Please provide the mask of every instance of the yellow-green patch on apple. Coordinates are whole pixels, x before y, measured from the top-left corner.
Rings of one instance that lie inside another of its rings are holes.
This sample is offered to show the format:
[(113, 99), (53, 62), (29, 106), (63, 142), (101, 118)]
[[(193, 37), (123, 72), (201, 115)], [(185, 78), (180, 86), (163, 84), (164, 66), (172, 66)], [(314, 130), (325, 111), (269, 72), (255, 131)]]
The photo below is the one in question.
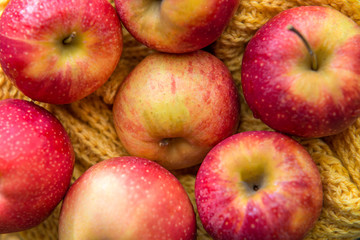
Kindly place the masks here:
[(185, 129), (190, 119), (190, 113), (181, 96), (176, 96), (173, 100), (169, 102), (164, 99), (162, 102), (156, 102), (152, 103), (151, 108), (144, 110), (143, 115), (144, 122), (143, 123), (147, 131), (150, 132), (153, 137), (157, 138), (163, 136), (165, 132), (169, 129), (171, 129), (171, 133), (169, 132), (168, 138), (174, 137), (187, 136)]

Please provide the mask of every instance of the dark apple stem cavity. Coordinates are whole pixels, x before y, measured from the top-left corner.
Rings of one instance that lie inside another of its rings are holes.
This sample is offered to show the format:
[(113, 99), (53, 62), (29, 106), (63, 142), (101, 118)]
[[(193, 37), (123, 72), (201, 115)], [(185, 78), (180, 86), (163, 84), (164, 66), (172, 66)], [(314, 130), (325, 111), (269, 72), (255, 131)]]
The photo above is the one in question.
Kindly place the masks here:
[(165, 147), (169, 145), (170, 139), (166, 138), (162, 139), (159, 143), (160, 148), (161, 147)]
[(72, 32), (69, 36), (64, 39), (62, 40), (64, 41), (62, 41), (64, 45), (66, 45), (71, 44), (76, 36), (76, 32)]
[(318, 69), (318, 66), (317, 57), (315, 53), (312, 49), (308, 42), (305, 38), (294, 26), (288, 24), (287, 29), (293, 32), (302, 40), (306, 47), (310, 55), (311, 59), (311, 69), (315, 71), (319, 70)]
[(253, 185), (253, 189), (254, 191), (258, 191), (260, 189), (258, 185)]

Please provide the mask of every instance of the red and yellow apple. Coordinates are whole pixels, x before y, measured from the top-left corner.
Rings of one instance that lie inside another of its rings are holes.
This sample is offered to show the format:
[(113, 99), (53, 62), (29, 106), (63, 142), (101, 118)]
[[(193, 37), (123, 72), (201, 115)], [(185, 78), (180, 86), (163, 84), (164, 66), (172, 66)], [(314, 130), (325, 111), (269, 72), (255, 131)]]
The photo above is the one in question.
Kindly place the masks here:
[(301, 240), (314, 225), (321, 213), (323, 195), (320, 174), (311, 157), (304, 147), (289, 137), (276, 132), (258, 131), (237, 133), (224, 140), (214, 147), (208, 154), (201, 165), (196, 177), (195, 186), (195, 194), (197, 207), (201, 221), (206, 231), (215, 239), (290, 240)]
[(115, 98), (113, 108), (115, 127), (122, 144), (130, 154), (156, 161), (167, 169), (177, 169), (189, 167), (200, 163), (211, 148), (216, 144), (236, 131), (238, 125), (240, 108), (237, 88), (227, 67), (217, 58), (209, 53), (201, 50), (193, 53), (179, 54), (155, 53), (146, 57), (143, 61), (138, 64), (123, 82)]
[(115, 0), (116, 8), (122, 22), (128, 31), (140, 42), (151, 48), (164, 52), (175, 53), (184, 53), (198, 50), (213, 43), (222, 33), (237, 9), (239, 4), (239, 0), (164, 0), (160, 1), (156, 0), (147, 1), (139, 0)]
[(41, 107), (25, 100), (13, 99), (0, 100), (0, 233), (5, 233), (21, 231), (36, 226), (46, 219), (63, 198), (70, 185), (75, 160), (73, 149), (68, 135), (62, 125), (52, 114)]
[(90, 168), (72, 185), (65, 198), (61, 210), (59, 224), (59, 240), (116, 239), (137, 239), (148, 240), (152, 239), (165, 240), (173, 239), (194, 240), (196, 235), (196, 222), (194, 210), (187, 194), (178, 179), (164, 168), (152, 161), (135, 157), (119, 157), (100, 162)]
[(2, 13), (5, 8), (8, 4), (10, 0), (0, 0), (0, 17)]
[(56, 104), (63, 104), (73, 102), (89, 95), (106, 82), (114, 70), (119, 60), (122, 50), (122, 37), (120, 21), (115, 10), (107, 0), (62, 0), (58, 1), (38, 0), (12, 0), (5, 9), (0, 19), (0, 63), (5, 73), (23, 93), (34, 100)]
[(335, 134), (341, 132), (356, 120), (360, 115), (360, 27), (348, 17), (330, 7), (310, 6), (302, 6), (283, 11), (261, 27), (248, 44), (245, 51), (242, 66), (242, 85), (245, 98), (255, 117), (259, 118), (270, 127), (278, 131), (303, 137), (321, 137)]

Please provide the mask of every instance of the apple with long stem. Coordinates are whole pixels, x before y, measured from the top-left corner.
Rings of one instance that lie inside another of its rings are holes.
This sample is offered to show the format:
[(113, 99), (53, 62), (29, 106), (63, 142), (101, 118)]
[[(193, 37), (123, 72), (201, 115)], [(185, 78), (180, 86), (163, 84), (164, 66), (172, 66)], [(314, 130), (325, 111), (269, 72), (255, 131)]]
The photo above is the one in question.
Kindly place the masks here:
[(0, 101), (0, 215), (0, 233), (5, 233), (21, 231), (35, 226), (39, 224), (47, 218), (64, 197), (66, 192), (70, 185), (75, 160), (73, 148), (69, 137), (65, 129), (55, 116), (41, 107), (31, 102), (17, 99), (7, 99)]
[(196, 177), (195, 186), (195, 194), (197, 207), (201, 221), (205, 229), (216, 240), (236, 239), (263, 240), (301, 240), (315, 224), (321, 212), (323, 196), (321, 178), (320, 174), (310, 155), (304, 147), (289, 137), (280, 133), (267, 131), (252, 131), (235, 134), (224, 140), (214, 147), (208, 154), (201, 165)]
[(155, 162), (146, 159), (130, 157), (118, 157), (103, 161), (91, 167), (72, 185), (65, 198), (61, 210), (59, 224), (59, 240), (113, 239), (140, 239), (144, 240), (157, 239), (173, 239), (194, 240), (196, 235), (196, 222), (194, 210), (187, 194), (178, 179), (168, 171)]
[(0, 63), (5, 73), (23, 93), (34, 100), (56, 104), (70, 103), (86, 97), (106, 82), (114, 70), (119, 60), (122, 50), (122, 35), (120, 21), (115, 10), (107, 0), (80, 0), (76, 1), (70, 0), (51, 1), (45, 0), (12, 0), (7, 6), (0, 19)]
[(211, 54), (201, 50), (192, 53), (182, 54), (155, 53), (147, 57), (135, 67), (122, 84), (115, 98), (113, 109), (115, 127), (121, 142), (130, 154), (156, 161), (167, 169), (178, 169), (193, 166), (201, 162), (209, 150), (216, 144), (236, 131), (240, 117), (240, 108), (238, 92), (231, 75), (225, 64)]
[(164, 52), (175, 53), (184, 53), (198, 50), (207, 46), (214, 42), (222, 33), (233, 16), (239, 5), (240, 0), (165, 0), (161, 1), (155, 0), (146, 1), (140, 0), (115, 0), (116, 7), (123, 24), (132, 35), (140, 42), (151, 48)]
[(280, 13), (261, 27), (246, 47), (242, 64), (242, 85), (245, 98), (255, 117), (259, 118), (270, 127), (278, 131), (303, 137), (323, 137), (339, 133), (353, 123), (360, 116), (360, 27), (348, 17), (338, 11), (328, 7), (312, 6), (303, 6), (287, 10)]

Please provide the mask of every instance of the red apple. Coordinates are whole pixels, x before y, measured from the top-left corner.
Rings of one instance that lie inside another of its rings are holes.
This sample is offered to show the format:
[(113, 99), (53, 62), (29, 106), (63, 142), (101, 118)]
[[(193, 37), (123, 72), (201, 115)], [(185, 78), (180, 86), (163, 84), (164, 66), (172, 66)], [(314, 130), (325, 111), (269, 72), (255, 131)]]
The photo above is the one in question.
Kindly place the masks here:
[(360, 114), (360, 27), (348, 17), (329, 7), (311, 6), (302, 6), (283, 11), (264, 25), (249, 42), (245, 51), (242, 66), (242, 85), (245, 98), (255, 116), (272, 128), (279, 131), (303, 137), (321, 137), (336, 134), (342, 131), (355, 121)]
[(181, 239), (186, 240), (195, 239), (196, 229), (196, 222), (194, 210), (186, 192), (179, 181), (168, 171), (159, 165), (149, 160), (135, 157), (119, 157), (100, 162), (87, 170), (71, 187), (64, 199), (60, 215), (59, 228), (59, 240), (98, 239), (140, 239), (144, 240), (151, 239)]
[(240, 107), (238, 97), (238, 93), (230, 72), (222, 62), (214, 56), (204, 51), (198, 51), (193, 53), (183, 54), (176, 54), (156, 53), (149, 56), (137, 65), (122, 84), (115, 98), (113, 109), (116, 130), (122, 143), (130, 154), (156, 161), (167, 169), (178, 169), (192, 166), (201, 162), (209, 150), (216, 144), (236, 131), (239, 120)]
[(195, 51), (209, 45), (217, 39), (222, 33), (237, 9), (239, 4), (239, 0), (172, 0), (154, 1), (132, 0), (115, 0), (116, 8), (122, 22), (129, 32), (140, 42), (151, 48), (164, 52), (175, 53), (181, 53)]
[(320, 174), (309, 153), (299, 144), (287, 136), (275, 132), (255, 131), (239, 133), (224, 140), (212, 149), (202, 163), (196, 177), (195, 188), (196, 202), (200, 218), (206, 231), (215, 239), (281, 240), (301, 240), (313, 226), (321, 213), (323, 195)]
[(107, 0), (61, 0), (57, 1), (39, 0), (12, 0), (6, 8), (0, 19), (0, 63), (5, 73), (24, 94), (35, 100), (56, 104), (63, 104), (76, 101), (90, 94), (106, 82), (114, 70), (119, 60), (122, 50), (122, 37), (120, 21), (115, 10)]
[(70, 184), (74, 165), (74, 152), (69, 137), (60, 122), (50, 113), (43, 108), (28, 101), (15, 99), (8, 99), (0, 101), (0, 233), (5, 233), (21, 231), (36, 226), (46, 219), (63, 198)]

